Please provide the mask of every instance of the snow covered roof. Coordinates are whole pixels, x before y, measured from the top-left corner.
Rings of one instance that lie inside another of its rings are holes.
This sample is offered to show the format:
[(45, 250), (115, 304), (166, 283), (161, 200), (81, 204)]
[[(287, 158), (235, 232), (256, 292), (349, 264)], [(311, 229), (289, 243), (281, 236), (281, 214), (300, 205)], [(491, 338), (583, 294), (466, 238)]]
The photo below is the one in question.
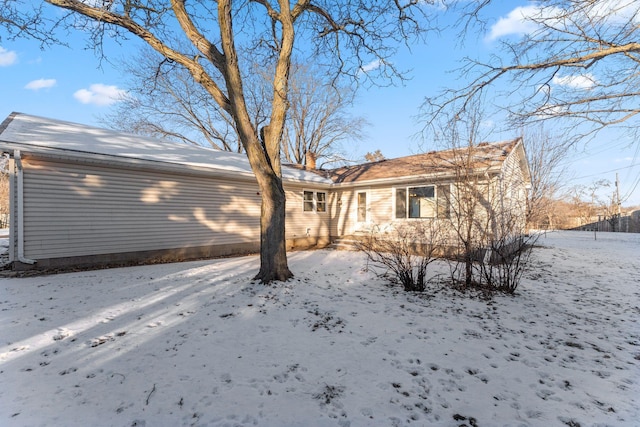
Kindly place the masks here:
[[(176, 165), (180, 165), (219, 172), (223, 174), (254, 176), (246, 155), (170, 141), (119, 132), (70, 122), (18, 113), (12, 113), (0, 126), (0, 149), (18, 149), (34, 153), (59, 152), (89, 157), (97, 155), (112, 157), (121, 161), (145, 161)], [(330, 180), (312, 172), (283, 166), (282, 171), (284, 181), (330, 184)]]

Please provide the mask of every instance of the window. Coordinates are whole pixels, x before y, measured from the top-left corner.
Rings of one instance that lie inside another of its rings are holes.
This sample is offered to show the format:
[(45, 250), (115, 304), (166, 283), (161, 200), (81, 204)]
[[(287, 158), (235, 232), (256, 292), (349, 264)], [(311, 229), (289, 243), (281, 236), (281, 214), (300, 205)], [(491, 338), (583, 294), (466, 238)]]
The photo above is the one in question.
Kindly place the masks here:
[(314, 209), (314, 193), (311, 191), (304, 191), (303, 194), (303, 211), (308, 212), (312, 212)]
[(324, 192), (317, 192), (316, 195), (316, 208), (317, 212), (326, 212), (326, 193)]
[(405, 187), (400, 189), (396, 189), (396, 196), (395, 205), (396, 213), (395, 217), (403, 219), (407, 217), (406, 208), (406, 202), (407, 204), (406, 195), (406, 191)]
[(450, 193), (449, 184), (436, 186), (432, 185), (419, 187), (397, 188), (395, 192), (395, 219), (412, 218), (450, 218)]
[(303, 193), (303, 212), (327, 212), (327, 205), (326, 192), (318, 192), (304, 190)]
[(357, 222), (367, 222), (367, 192), (358, 192), (357, 195)]
[(423, 187), (413, 187), (408, 189), (409, 218), (431, 218), (435, 216), (435, 188), (432, 186), (427, 186)]

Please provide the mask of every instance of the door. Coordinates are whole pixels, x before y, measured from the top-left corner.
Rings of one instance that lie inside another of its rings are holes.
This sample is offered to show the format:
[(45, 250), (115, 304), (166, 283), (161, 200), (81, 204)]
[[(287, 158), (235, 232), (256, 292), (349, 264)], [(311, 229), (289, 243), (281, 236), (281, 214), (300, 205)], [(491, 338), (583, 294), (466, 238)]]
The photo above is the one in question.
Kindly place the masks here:
[(357, 192), (357, 222), (367, 222), (367, 192)]

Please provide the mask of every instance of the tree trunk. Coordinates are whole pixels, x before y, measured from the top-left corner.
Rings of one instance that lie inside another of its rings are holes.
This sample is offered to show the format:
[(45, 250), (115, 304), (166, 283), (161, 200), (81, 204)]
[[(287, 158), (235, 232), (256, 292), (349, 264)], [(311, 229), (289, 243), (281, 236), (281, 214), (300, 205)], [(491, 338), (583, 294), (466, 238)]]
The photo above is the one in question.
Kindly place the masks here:
[(286, 249), (285, 220), (286, 199), (281, 179), (273, 174), (257, 178), (261, 191), (262, 200), (261, 209), (261, 229), (260, 270), (254, 279), (266, 283), (274, 281), (285, 281), (294, 276), (288, 268)]

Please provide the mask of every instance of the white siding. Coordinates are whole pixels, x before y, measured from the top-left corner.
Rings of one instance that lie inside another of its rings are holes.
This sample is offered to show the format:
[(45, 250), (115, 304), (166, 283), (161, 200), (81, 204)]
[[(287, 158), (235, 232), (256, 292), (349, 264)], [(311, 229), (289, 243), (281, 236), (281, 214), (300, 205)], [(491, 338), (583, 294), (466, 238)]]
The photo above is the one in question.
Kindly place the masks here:
[[(392, 188), (389, 186), (380, 186), (378, 187), (368, 187), (342, 188), (334, 191), (333, 197), (335, 200), (332, 204), (332, 216), (333, 216), (331, 232), (333, 236), (348, 235), (360, 230), (364, 230), (373, 225), (379, 225), (391, 222), (393, 220), (392, 199)], [(367, 192), (367, 222), (361, 223), (357, 222), (358, 208), (358, 203), (357, 194), (361, 192)]]
[(260, 198), (255, 182), (227, 181), (199, 176), (186, 176), (166, 173), (29, 159), (23, 160), (25, 193), (24, 204), (25, 256), (34, 259), (51, 258), (228, 244), (259, 241)]
[(393, 195), (392, 188), (389, 186), (383, 187), (373, 188), (368, 191), (369, 217), (371, 223), (380, 225), (391, 222), (394, 218), (394, 214), (392, 206)]
[[(331, 214), (330, 190), (312, 186), (311, 184), (303, 186), (286, 186), (286, 193), (287, 206), (286, 211), (286, 238), (289, 239), (311, 237), (315, 238), (320, 237), (328, 237), (330, 232)], [(327, 207), (326, 212), (307, 212), (303, 211), (303, 190), (325, 192), (327, 197)]]

